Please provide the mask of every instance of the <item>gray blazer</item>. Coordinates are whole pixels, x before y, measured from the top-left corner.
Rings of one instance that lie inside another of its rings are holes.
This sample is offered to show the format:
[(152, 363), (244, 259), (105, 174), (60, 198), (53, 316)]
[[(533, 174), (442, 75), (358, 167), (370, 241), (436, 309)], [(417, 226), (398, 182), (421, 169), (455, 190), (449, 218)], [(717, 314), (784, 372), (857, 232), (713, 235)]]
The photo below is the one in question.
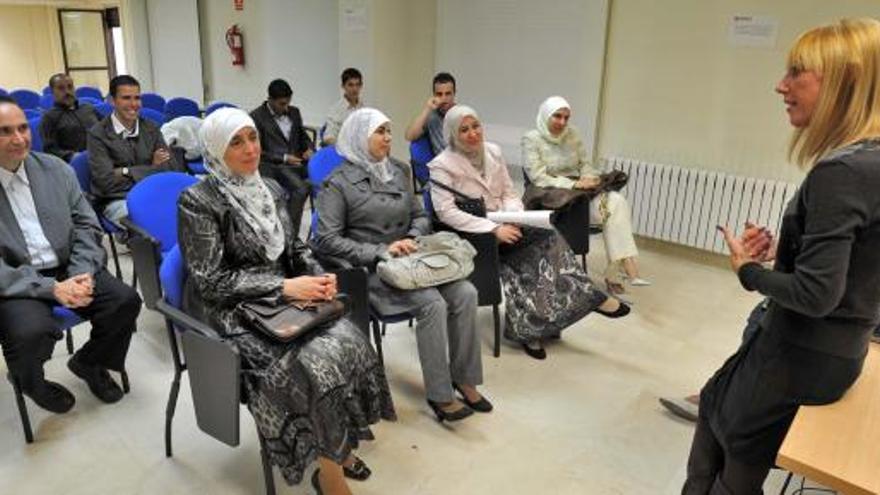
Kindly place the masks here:
[[(432, 230), (431, 221), (424, 209), (421, 195), (413, 192), (410, 166), (392, 158), (390, 168), (394, 177), (389, 183), (382, 183), (363, 167), (346, 161), (336, 168), (328, 177), (322, 186), (316, 202), (316, 208), (319, 218), (315, 234), (310, 241), (311, 248), (320, 259), (343, 265), (364, 266), (373, 272), (380, 255), (386, 252), (389, 244), (404, 237), (414, 237), (430, 234)], [(433, 290), (404, 291), (387, 286), (372, 272), (369, 280), (370, 302), (382, 312), (388, 314), (410, 311), (432, 300)]]
[[(37, 212), (43, 230), (59, 261), (61, 269), (69, 276), (84, 273), (95, 273), (105, 265), (106, 255), (101, 243), (103, 233), (93, 210), (83, 195), (70, 165), (55, 156), (31, 152), (24, 162)], [(54, 300), (53, 291), (55, 279), (43, 276), (31, 265), (26, 243), (4, 190), (0, 186), (0, 298), (37, 298)]]

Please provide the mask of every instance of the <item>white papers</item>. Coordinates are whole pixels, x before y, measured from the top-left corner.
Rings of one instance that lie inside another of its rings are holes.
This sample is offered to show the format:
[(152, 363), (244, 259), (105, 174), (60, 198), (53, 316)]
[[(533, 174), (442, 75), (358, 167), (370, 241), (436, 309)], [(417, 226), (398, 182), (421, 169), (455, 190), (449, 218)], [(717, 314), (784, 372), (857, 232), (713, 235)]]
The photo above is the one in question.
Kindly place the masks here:
[(487, 213), (487, 218), (497, 223), (508, 223), (524, 225), (528, 225), (534, 227), (546, 229), (554, 229), (550, 222), (550, 216), (553, 210), (530, 210), (528, 211), (499, 211)]
[(728, 42), (731, 46), (744, 47), (760, 47), (771, 48), (775, 46), (777, 37), (778, 27), (778, 20), (772, 17), (736, 15), (731, 18), (728, 28)]

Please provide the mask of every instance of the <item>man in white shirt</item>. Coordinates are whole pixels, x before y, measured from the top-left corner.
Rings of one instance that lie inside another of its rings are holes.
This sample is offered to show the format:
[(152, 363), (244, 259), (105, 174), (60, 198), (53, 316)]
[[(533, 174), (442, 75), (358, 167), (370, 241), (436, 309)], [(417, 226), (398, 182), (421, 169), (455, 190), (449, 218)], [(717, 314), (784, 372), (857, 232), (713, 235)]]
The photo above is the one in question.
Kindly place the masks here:
[(362, 74), (356, 68), (348, 68), (343, 71), (341, 75), (343, 95), (330, 109), (323, 129), (323, 133), (321, 137), (322, 142), (325, 146), (335, 144), (336, 138), (343, 123), (348, 116), (356, 110), (364, 106), (360, 96), (363, 86), (363, 81)]
[(64, 337), (52, 317), (53, 307), (61, 304), (92, 323), (91, 337), (67, 363), (74, 374), (86, 381), (91, 391), (104, 402), (112, 403), (122, 399), (123, 391), (109, 375), (108, 370), (123, 371), (130, 339), (141, 304), (138, 293), (105, 271), (106, 254), (100, 244), (103, 233), (92, 208), (83, 196), (71, 167), (56, 156), (31, 152), (30, 129), (22, 111), (11, 98), (0, 96), (0, 246), (0, 342), (11, 379), (40, 406), (52, 412), (63, 413), (73, 407), (76, 398), (64, 386), (44, 379), (43, 363), (50, 358), (56, 341)]

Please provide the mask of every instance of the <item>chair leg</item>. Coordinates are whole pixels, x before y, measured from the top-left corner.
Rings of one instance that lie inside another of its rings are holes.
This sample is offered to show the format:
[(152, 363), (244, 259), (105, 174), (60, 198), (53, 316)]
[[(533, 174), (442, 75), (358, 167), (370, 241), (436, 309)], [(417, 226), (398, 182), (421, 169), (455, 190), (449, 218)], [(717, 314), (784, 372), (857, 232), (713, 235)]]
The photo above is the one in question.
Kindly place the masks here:
[(498, 358), (501, 352), (500, 347), (501, 332), (500, 323), (500, 317), (498, 304), (494, 304), (493, 307), (494, 333), (494, 357)]
[(128, 394), (130, 391), (130, 384), (128, 376), (127, 371), (123, 370), (120, 373), (120, 375), (122, 383), (122, 388), (125, 394)]
[(791, 481), (793, 476), (793, 472), (789, 472), (787, 476), (780, 492), (780, 495), (784, 495)]
[(116, 246), (113, 234), (108, 233), (109, 241), (111, 249), (111, 252), (115, 267), (116, 278), (122, 280), (122, 274)]
[(258, 435), (260, 442), (260, 452), (266, 490), (267, 495), (276, 495), (272, 466), (268, 456), (266, 443), (264, 438), (258, 430)]
[(173, 453), (172, 448), (172, 425), (179, 393), (181, 377), (185, 367), (180, 356), (180, 352), (177, 343), (176, 335), (172, 325), (166, 322), (166, 326), (170, 344), (174, 366), (174, 375), (169, 394), (166, 410), (165, 433), (165, 443), (166, 457), (172, 457)]
[(73, 328), (69, 328), (65, 330), (66, 336), (66, 345), (69, 356), (70, 354), (71, 356), (74, 352)]
[(585, 253), (581, 255), (582, 259), (582, 265), (584, 272), (587, 272), (588, 274), (587, 263), (587, 254)]
[(21, 420), (23, 430), (26, 442), (28, 444), (33, 443), (34, 439), (27, 409), (24, 399), (24, 397), (17, 379), (14, 375), (10, 374), (9, 377), (13, 387), (16, 402)]
[(380, 330), (379, 322), (375, 318), (372, 322), (373, 336), (374, 343), (379, 361), (380, 365), (384, 366), (384, 360), (382, 346), (382, 336)]
[(410, 318), (408, 322), (408, 324), (409, 328), (413, 328), (414, 321), (413, 318)]
[(382, 336), (385, 336), (386, 334), (387, 324), (383, 322), (381, 326), (381, 332)]

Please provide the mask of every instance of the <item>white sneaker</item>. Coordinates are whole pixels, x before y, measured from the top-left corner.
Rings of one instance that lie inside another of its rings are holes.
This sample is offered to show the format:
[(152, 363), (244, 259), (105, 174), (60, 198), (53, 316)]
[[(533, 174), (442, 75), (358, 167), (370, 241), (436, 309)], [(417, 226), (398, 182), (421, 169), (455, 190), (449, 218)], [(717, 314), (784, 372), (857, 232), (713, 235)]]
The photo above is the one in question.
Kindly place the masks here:
[(649, 286), (653, 284), (648, 280), (643, 278), (637, 277), (629, 280), (630, 285), (635, 286)]

